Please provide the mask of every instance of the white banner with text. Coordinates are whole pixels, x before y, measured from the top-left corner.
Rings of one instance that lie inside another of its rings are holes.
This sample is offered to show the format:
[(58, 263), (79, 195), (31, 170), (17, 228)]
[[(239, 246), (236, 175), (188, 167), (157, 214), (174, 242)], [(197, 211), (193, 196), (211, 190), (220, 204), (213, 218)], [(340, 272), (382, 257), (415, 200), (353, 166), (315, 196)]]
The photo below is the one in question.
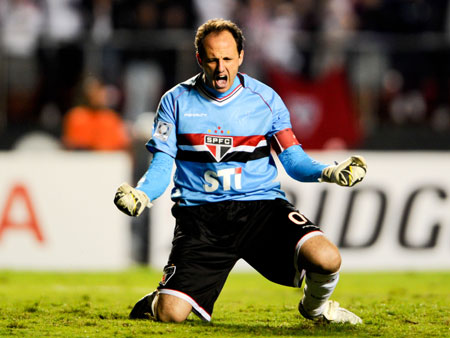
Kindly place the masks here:
[[(338, 246), (343, 258), (342, 271), (403, 270), (450, 270), (450, 152), (358, 152), (366, 158), (368, 165), (368, 172), (364, 181), (353, 188), (347, 188), (325, 183), (301, 183), (289, 178), (278, 162), (279, 179), (288, 198), (303, 214), (320, 226), (328, 238)], [(171, 213), (170, 190), (155, 202), (155, 206), (151, 209), (150, 254), (150, 265), (161, 269), (166, 262), (169, 254), (175, 221)], [(309, 152), (310, 156), (323, 163), (331, 163), (343, 160), (352, 154), (346, 152)], [(236, 268), (245, 269), (250, 268), (240, 261)]]
[(129, 218), (116, 209), (113, 203), (114, 193), (120, 183), (130, 180), (132, 168), (130, 157), (122, 153), (76, 152), (54, 151), (56, 152), (0, 152), (0, 159), (0, 256), (0, 268), (22, 269), (75, 270), (115, 270), (127, 267), (131, 264), (130, 251), (131, 240), (129, 222)]

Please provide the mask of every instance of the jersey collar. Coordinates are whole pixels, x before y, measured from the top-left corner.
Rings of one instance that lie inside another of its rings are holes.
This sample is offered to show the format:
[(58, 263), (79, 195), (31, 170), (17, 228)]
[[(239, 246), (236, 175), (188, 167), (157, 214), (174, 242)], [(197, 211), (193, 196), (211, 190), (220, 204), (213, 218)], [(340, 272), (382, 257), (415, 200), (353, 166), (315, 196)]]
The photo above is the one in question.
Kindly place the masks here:
[(240, 77), (236, 76), (232, 85), (229, 90), (223, 93), (219, 92), (216, 90), (208, 86), (203, 80), (203, 73), (199, 78), (200, 83), (203, 88), (208, 92), (208, 94), (219, 100), (224, 98), (228, 96), (235, 91), (236, 91), (237, 87), (241, 85)]
[(195, 80), (197, 88), (201, 95), (208, 99), (214, 103), (220, 105), (222, 105), (232, 101), (241, 91), (243, 87), (243, 79), (242, 75), (238, 73), (230, 89), (226, 93), (221, 93), (209, 87), (203, 82), (202, 78), (203, 78), (202, 73), (200, 73)]

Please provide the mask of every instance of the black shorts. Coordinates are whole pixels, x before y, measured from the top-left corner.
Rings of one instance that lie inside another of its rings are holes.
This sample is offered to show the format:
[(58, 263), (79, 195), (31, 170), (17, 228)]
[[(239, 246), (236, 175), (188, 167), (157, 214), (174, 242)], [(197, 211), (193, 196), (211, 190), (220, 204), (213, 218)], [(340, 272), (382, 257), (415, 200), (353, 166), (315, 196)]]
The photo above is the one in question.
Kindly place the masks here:
[(158, 288), (161, 293), (170, 294), (185, 299), (193, 306), (193, 311), (203, 319), (210, 320), (214, 304), (224, 284), (229, 273), (237, 261), (242, 258), (266, 278), (276, 283), (289, 286), (300, 287), (303, 279), (303, 269), (298, 267), (298, 254), (301, 244), (310, 237), (323, 234), (319, 228), (301, 214), (287, 201), (280, 199), (274, 200), (246, 201), (228, 201), (188, 207), (175, 205), (172, 210), (176, 223), (170, 256), (164, 271), (164, 275)]

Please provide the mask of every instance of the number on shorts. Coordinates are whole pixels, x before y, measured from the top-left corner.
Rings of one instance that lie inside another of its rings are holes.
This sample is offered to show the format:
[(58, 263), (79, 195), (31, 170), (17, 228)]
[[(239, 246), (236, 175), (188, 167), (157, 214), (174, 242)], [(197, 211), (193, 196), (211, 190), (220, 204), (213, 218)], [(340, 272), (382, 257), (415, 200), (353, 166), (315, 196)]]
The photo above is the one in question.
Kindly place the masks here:
[(303, 225), (307, 223), (307, 219), (301, 214), (300, 213), (295, 211), (296, 212), (293, 212), (289, 213), (288, 218), (294, 223), (299, 225)]

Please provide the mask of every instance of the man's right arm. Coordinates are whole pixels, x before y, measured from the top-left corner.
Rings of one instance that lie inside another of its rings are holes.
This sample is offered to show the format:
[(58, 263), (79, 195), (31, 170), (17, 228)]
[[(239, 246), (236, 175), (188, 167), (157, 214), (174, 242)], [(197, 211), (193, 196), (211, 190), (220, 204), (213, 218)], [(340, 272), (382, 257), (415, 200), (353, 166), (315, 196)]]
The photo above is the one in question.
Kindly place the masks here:
[(114, 201), (119, 210), (130, 216), (139, 216), (146, 207), (152, 207), (152, 201), (162, 195), (167, 188), (170, 182), (174, 159), (169, 155), (163, 152), (158, 151), (155, 152), (149, 168), (139, 181), (135, 189), (126, 183), (122, 183), (117, 190)]

